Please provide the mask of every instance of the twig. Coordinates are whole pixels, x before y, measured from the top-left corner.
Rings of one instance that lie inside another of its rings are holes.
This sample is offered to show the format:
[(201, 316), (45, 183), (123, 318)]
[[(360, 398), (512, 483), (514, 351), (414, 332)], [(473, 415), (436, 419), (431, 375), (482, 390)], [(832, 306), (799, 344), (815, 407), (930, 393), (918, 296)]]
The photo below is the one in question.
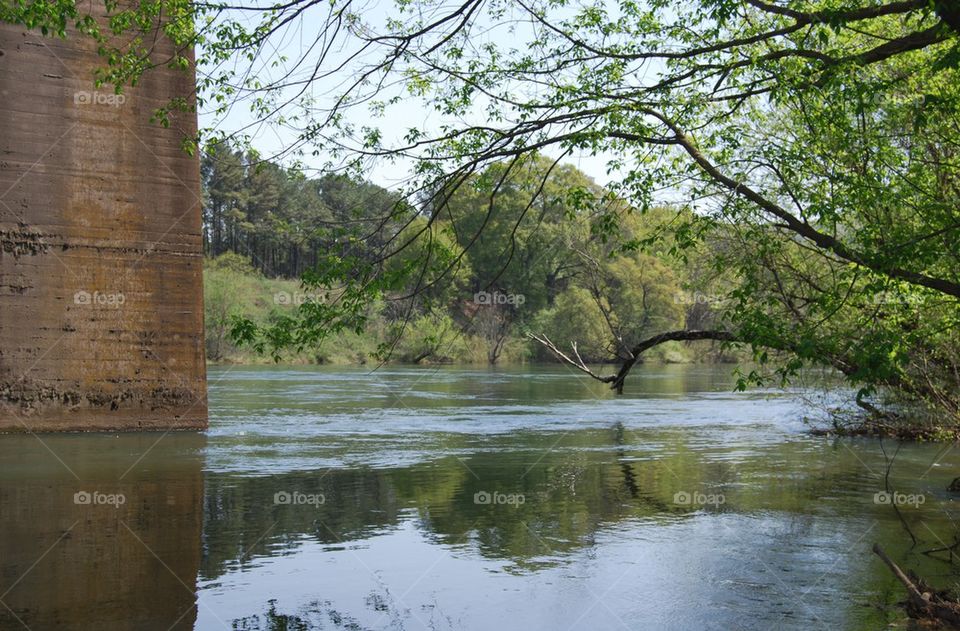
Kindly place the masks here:
[(890, 504), (894, 510), (904, 528), (910, 536), (912, 543), (911, 549), (917, 545), (918, 541), (916, 537), (909, 526), (898, 508), (891, 491), (889, 483), (890, 472), (903, 443), (898, 441), (897, 448), (892, 458), (888, 458), (884, 447), (882, 435), (880, 438), (880, 447), (887, 462), (887, 467), (885, 472), (884, 481), (885, 490), (891, 499)]

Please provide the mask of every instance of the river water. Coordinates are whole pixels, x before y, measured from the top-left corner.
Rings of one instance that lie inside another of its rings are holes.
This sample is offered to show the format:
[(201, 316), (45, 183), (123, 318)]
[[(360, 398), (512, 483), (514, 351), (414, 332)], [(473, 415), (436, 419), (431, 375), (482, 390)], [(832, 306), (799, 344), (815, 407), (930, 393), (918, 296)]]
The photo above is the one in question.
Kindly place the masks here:
[[(953, 542), (960, 505), (944, 488), (959, 474), (960, 451), (943, 444), (904, 444), (884, 480), (896, 443), (811, 436), (804, 421), (837, 402), (811, 388), (734, 393), (731, 367), (646, 366), (636, 369), (622, 398), (566, 368), (469, 369), (453, 368), (217, 368), (209, 371), (211, 426), (207, 433), (0, 436), (0, 629), (159, 629), (496, 629), (857, 629), (904, 628), (901, 588), (870, 550), (874, 542), (942, 587), (958, 581), (952, 565), (921, 552)], [(900, 513), (919, 541), (914, 548), (884, 489), (895, 490)]]

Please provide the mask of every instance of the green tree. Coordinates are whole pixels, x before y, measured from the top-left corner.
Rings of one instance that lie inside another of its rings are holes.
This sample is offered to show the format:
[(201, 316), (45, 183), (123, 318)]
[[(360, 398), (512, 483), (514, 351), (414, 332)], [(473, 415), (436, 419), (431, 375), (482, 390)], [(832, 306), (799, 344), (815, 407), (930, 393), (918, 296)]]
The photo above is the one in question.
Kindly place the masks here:
[[(598, 307), (597, 302), (587, 289), (574, 286), (561, 293), (556, 299), (553, 306), (540, 313), (531, 328), (536, 331), (545, 332), (559, 345), (566, 346), (567, 344), (587, 362), (594, 363), (609, 361), (615, 356), (609, 329), (605, 326), (603, 314)], [(538, 350), (538, 356), (543, 359), (553, 357), (548, 352)]]
[(234, 253), (226, 253), (215, 259), (210, 260), (204, 270), (204, 314), (206, 355), (208, 360), (217, 361), (223, 360), (230, 349), (229, 332), (233, 319), (244, 314), (249, 298), (243, 285), (246, 280), (258, 276), (249, 260)]

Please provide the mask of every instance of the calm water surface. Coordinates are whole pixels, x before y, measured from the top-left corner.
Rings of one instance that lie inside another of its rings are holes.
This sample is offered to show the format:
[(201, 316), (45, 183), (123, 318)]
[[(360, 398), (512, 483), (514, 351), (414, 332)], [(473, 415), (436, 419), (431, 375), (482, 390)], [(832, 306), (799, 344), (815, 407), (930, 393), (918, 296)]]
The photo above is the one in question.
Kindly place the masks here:
[(0, 436), (0, 629), (160, 629), (496, 629), (857, 629), (906, 628), (895, 604), (904, 594), (869, 549), (874, 542), (945, 587), (959, 579), (950, 565), (919, 553), (953, 540), (960, 503), (943, 489), (959, 473), (960, 450), (933, 444), (902, 446), (890, 475), (890, 487), (914, 500), (900, 510), (921, 542), (913, 551), (893, 508), (876, 500), (895, 443), (810, 436), (803, 421), (828, 403), (807, 390), (732, 393), (731, 367), (641, 367), (621, 398), (563, 368), (457, 369), (226, 368), (210, 370), (211, 429), (206, 433)]

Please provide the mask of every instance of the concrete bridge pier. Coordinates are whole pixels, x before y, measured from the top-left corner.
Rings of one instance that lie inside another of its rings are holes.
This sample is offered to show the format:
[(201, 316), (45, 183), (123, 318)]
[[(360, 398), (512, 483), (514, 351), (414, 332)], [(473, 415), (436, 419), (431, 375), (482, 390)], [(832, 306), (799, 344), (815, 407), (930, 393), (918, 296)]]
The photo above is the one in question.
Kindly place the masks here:
[[(92, 40), (73, 37), (61, 40), (0, 23), (0, 432), (204, 428), (207, 420), (203, 331), (201, 212), (199, 160), (181, 151), (181, 139), (196, 134), (196, 114), (174, 114), (168, 129), (149, 121), (153, 111), (173, 97), (194, 94), (194, 74), (161, 66), (146, 73), (141, 83), (119, 95), (93, 86), (93, 71), (103, 65)], [(168, 59), (173, 45), (162, 41), (155, 51), (158, 60)]]

